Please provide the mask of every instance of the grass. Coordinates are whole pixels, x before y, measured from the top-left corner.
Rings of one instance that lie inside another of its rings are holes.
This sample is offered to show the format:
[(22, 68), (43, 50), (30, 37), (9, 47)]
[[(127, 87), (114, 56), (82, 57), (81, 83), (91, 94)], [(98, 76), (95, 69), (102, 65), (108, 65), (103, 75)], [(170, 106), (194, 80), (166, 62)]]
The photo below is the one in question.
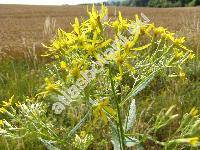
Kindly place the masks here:
[(9, 58), (2, 60), (0, 63), (0, 71), (1, 69), (0, 76), (0, 99), (3, 100), (7, 99), (13, 95), (15, 95), (16, 100), (17, 99), (23, 100), (27, 97), (25, 96), (32, 97), (37, 93), (37, 89), (41, 86), (42, 79), (41, 78), (42, 64), (35, 68), (33, 63), (28, 60), (24, 59), (10, 59)]
[[(0, 97), (1, 101), (9, 99), (13, 94), (15, 98), (15, 100), (19, 100), (21, 102), (25, 101), (28, 97), (33, 98), (37, 93), (38, 88), (40, 88), (43, 83), (43, 81), (41, 77), (41, 73), (43, 69), (42, 64), (42, 63), (35, 67), (34, 63), (29, 61), (31, 60), (29, 59), (24, 59), (26, 58), (18, 59), (8, 58), (4, 58), (0, 63)], [(36, 148), (41, 149), (45, 149), (44, 146), (37, 142), (37, 140), (32, 137), (28, 137), (25, 139), (23, 139), (15, 141), (11, 140), (1, 137), (0, 140), (0, 149), (5, 149), (9, 150), (10, 149), (32, 149)], [(3, 117), (1, 114), (0, 118), (2, 119)]]

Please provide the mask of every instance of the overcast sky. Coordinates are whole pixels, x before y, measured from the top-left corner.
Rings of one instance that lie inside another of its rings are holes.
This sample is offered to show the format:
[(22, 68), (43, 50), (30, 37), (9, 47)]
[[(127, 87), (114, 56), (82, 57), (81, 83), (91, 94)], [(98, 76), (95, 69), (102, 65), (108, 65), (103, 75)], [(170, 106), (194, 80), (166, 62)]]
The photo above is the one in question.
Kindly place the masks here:
[(102, 2), (106, 0), (0, 0), (0, 4), (27, 4), (42, 5), (56, 5), (69, 4), (73, 5), (83, 3), (87, 3)]

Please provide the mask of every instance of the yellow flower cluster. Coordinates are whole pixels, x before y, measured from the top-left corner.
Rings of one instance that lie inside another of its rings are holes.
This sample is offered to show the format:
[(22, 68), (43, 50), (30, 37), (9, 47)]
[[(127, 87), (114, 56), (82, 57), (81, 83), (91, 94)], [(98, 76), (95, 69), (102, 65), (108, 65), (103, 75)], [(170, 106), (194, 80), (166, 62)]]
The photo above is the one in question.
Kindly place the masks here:
[(193, 116), (196, 116), (198, 113), (198, 109), (195, 107), (193, 107), (190, 112), (189, 114)]
[(95, 118), (94, 121), (95, 124), (98, 119), (100, 115), (100, 117), (101, 117), (105, 124), (107, 124), (108, 120), (106, 116), (106, 113), (108, 113), (113, 117), (114, 117), (116, 113), (109, 105), (109, 98), (107, 97), (105, 98), (101, 101), (98, 102), (97, 106), (94, 107), (94, 112), (93, 110), (94, 117)]
[(4, 113), (8, 110), (5, 109), (8, 108), (12, 106), (13, 98), (14, 100), (14, 94), (11, 98), (5, 101), (1, 101), (3, 102), (3, 106), (2, 104), (3, 107), (0, 108), (0, 112), (3, 113)]
[[(62, 85), (63, 80), (65, 83), (63, 84), (71, 86), (75, 82), (83, 76), (83, 72), (91, 69), (94, 62), (98, 62), (103, 70), (97, 73), (103, 78), (104, 74), (109, 72), (109, 65), (112, 65), (114, 74), (113, 79), (118, 83), (125, 81), (125, 76), (133, 77), (137, 76), (137, 80), (142, 79), (148, 74), (163, 68), (175, 68), (189, 59), (195, 58), (193, 52), (184, 46), (185, 38), (183, 37), (177, 38), (174, 33), (169, 32), (166, 28), (160, 27), (156, 27), (153, 23), (145, 22), (137, 15), (135, 15), (135, 19), (131, 20), (124, 18), (120, 11), (118, 17), (114, 20), (107, 19), (108, 11), (106, 7), (102, 5), (101, 8), (101, 14), (93, 5), (92, 9), (87, 11), (89, 18), (87, 19), (83, 19), (76, 18), (72, 25), (73, 29), (71, 32), (66, 32), (61, 29), (58, 30), (56, 38), (50, 46), (46, 56), (53, 56), (55, 59), (52, 66), (55, 66), (56, 70), (53, 74), (59, 74), (58, 79)], [(105, 108), (109, 109), (108, 104), (108, 100), (99, 101), (98, 105), (94, 110), (94, 116), (101, 116), (106, 124), (107, 121)], [(59, 88), (58, 84), (49, 81), (49, 79), (46, 79), (47, 86), (46, 87), (46, 94), (56, 90)], [(180, 73), (175, 76), (179, 76), (183, 79), (186, 79), (185, 74), (181, 68)], [(95, 82), (96, 89), (103, 88), (100, 83)], [(115, 34), (109, 34), (110, 32)]]
[(193, 138), (188, 138), (178, 139), (174, 141), (177, 143), (184, 143), (189, 144), (195, 147), (195, 145), (196, 147), (199, 142), (199, 137), (191, 137)]
[[(160, 27), (155, 27), (154, 23), (144, 23), (137, 14), (135, 16), (135, 20), (129, 20), (123, 18), (120, 11), (117, 19), (113, 21), (105, 20), (108, 11), (106, 7), (102, 5), (101, 10), (101, 14), (93, 5), (91, 12), (87, 10), (90, 19), (86, 20), (82, 19), (81, 24), (78, 18), (75, 18), (75, 21), (73, 25), (73, 32), (68, 33), (59, 28), (58, 32), (57, 37), (49, 48), (47, 55), (53, 55), (59, 62), (59, 66), (60, 70), (65, 70), (68, 77), (72, 77), (76, 78), (80, 77), (80, 71), (86, 69), (90, 69), (92, 61), (101, 61), (103, 58), (98, 56), (101, 55), (108, 49), (113, 49), (114, 51), (111, 56), (103, 55), (104, 58), (110, 61), (114, 60), (117, 66), (119, 72), (117, 76), (118, 79), (122, 79), (124, 72), (130, 72), (134, 74), (136, 73), (136, 69), (132, 62), (136, 59), (143, 55), (148, 51), (151, 53), (149, 49), (152, 48), (152, 51), (159, 47), (157, 43), (160, 39), (160, 43), (166, 48), (171, 46), (174, 48), (170, 49), (170, 54), (174, 55), (174, 59), (172, 59), (172, 63), (175, 59), (177, 61), (186, 58), (186, 54), (188, 59), (192, 59), (194, 55), (191, 50), (190, 50), (183, 45), (185, 41), (185, 37), (176, 38), (174, 33), (169, 32), (166, 28)], [(104, 33), (114, 30), (115, 34), (114, 39), (111, 38)], [(170, 43), (167, 46), (166, 43)]]

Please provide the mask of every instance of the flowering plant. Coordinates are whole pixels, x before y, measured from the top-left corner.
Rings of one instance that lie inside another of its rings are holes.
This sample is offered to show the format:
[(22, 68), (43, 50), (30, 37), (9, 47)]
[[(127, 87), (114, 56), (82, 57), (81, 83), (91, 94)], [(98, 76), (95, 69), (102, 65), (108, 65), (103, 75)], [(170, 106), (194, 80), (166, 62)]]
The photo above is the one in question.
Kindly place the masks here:
[[(117, 20), (107, 20), (108, 9), (102, 5), (101, 9), (101, 13), (93, 6), (91, 11), (88, 10), (89, 18), (80, 20), (76, 17), (72, 32), (66, 32), (61, 29), (58, 30), (56, 37), (50, 46), (46, 46), (48, 50), (45, 55), (54, 59), (47, 66), (47, 75), (45, 79), (45, 89), (36, 96), (39, 97), (46, 97), (52, 105), (52, 109), (56, 118), (52, 117), (52, 114), (46, 116), (46, 120), (40, 121), (40, 117), (44, 118), (46, 111), (34, 112), (35, 109), (39, 108), (47, 109), (48, 104), (39, 103), (40, 105), (31, 104), (27, 106), (24, 104), (20, 104), (21, 114), (26, 116), (30, 121), (27, 122), (36, 133), (40, 133), (38, 137), (49, 149), (57, 147), (61, 148), (66, 147), (81, 147), (87, 149), (94, 139), (94, 135), (85, 133), (86, 127), (89, 128), (86, 132), (91, 132), (93, 126), (100, 124), (108, 127), (111, 141), (113, 145), (114, 149), (123, 149), (134, 146), (141, 147), (146, 138), (167, 148), (174, 144), (178, 145), (184, 143), (194, 146), (198, 145), (198, 136), (193, 136), (197, 133), (191, 131), (192, 134), (186, 134), (183, 128), (191, 126), (187, 123), (181, 124), (177, 132), (181, 136), (175, 136), (167, 141), (163, 142), (158, 141), (151, 136), (151, 133), (156, 131), (162, 128), (178, 117), (178, 114), (172, 114), (173, 107), (163, 114), (164, 109), (157, 117), (154, 123), (154, 126), (149, 129), (143, 134), (132, 133), (136, 119), (136, 106), (134, 97), (145, 88), (156, 75), (164, 71), (168, 72), (170, 77), (180, 76), (184, 80), (185, 75), (181, 66), (187, 61), (195, 56), (184, 44), (185, 38), (183, 37), (177, 38), (175, 34), (162, 27), (157, 27), (152, 23), (147, 22), (143, 20), (136, 14), (134, 20), (130, 20), (123, 18), (120, 12)], [(195, 113), (193, 116), (196, 130), (199, 126), (199, 116)], [(23, 119), (13, 116), (14, 124), (18, 130), (22, 125), (25, 128), (21, 123), (17, 126), (16, 122)], [(80, 130), (88, 136), (79, 137), (76, 133)], [(3, 135), (11, 134), (6, 130), (2, 130)], [(66, 123), (63, 118), (68, 118), (70, 121)], [(79, 114), (73, 114), (74, 110), (78, 110)], [(29, 110), (26, 115), (24, 109)], [(46, 121), (50, 118), (54, 119), (51, 121)], [(49, 127), (44, 126), (45, 121)], [(106, 34), (111, 31), (113, 34)], [(46, 107), (42, 108), (42, 104)], [(185, 118), (183, 116), (183, 123)]]

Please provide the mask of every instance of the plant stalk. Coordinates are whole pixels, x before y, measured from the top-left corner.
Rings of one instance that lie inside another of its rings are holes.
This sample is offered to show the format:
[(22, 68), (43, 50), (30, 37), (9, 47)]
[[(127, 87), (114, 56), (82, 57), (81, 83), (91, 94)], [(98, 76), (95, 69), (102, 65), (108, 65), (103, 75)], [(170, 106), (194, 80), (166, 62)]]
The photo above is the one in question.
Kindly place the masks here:
[(116, 106), (117, 110), (117, 128), (119, 128), (119, 132), (120, 138), (119, 137), (120, 146), (122, 150), (125, 150), (125, 145), (124, 141), (125, 141), (124, 135), (123, 124), (122, 126), (122, 121), (120, 113), (119, 100), (117, 97), (115, 90), (114, 83), (113, 79), (112, 78), (111, 66), (109, 63), (109, 75), (111, 83), (111, 86), (114, 97), (114, 102)]

